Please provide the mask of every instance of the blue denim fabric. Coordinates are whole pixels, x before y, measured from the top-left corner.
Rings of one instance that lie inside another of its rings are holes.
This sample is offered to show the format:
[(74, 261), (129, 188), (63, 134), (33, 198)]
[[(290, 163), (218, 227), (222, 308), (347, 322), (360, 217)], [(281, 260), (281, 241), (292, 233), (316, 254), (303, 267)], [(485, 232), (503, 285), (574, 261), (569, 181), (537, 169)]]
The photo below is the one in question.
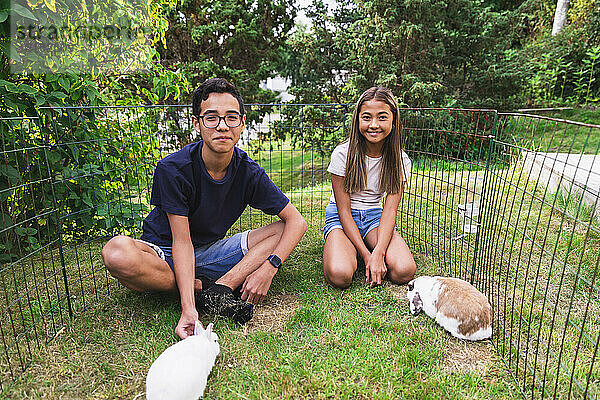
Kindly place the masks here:
[[(237, 264), (244, 256), (247, 252), (247, 238), (249, 231), (245, 231), (217, 241), (207, 245), (195, 248), (195, 276), (198, 280), (202, 277), (212, 280), (217, 280)], [(174, 271), (174, 266), (172, 256), (172, 247), (161, 247), (165, 255), (165, 260)]]
[[(380, 222), (382, 212), (382, 208), (373, 208), (371, 209), (361, 210), (355, 209), (351, 209), (351, 214), (363, 239), (372, 230), (378, 227)], [(331, 201), (327, 206), (325, 212), (326, 217), (324, 231), (324, 239), (326, 239), (329, 233), (335, 228), (343, 229), (339, 217), (336, 204)]]

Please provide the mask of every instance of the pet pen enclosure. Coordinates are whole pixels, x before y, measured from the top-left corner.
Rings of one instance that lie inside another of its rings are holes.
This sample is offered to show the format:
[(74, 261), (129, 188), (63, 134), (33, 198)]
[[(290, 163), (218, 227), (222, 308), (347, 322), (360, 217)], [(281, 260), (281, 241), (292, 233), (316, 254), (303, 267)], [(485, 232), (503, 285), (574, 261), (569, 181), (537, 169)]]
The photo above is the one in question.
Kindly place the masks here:
[[(488, 296), (494, 309), (493, 344), (524, 398), (600, 398), (598, 355), (600, 302), (597, 275), (600, 259), (600, 126), (522, 114), (499, 113), (493, 110), (431, 109), (401, 109), (405, 150), (413, 161), (411, 175), (399, 209), (397, 227), (414, 252), (430, 263), (427, 272), (460, 277), (471, 282)], [(114, 234), (140, 235), (142, 217), (150, 210), (149, 198), (155, 161), (194, 139), (189, 106), (150, 106), (85, 108), (40, 109), (36, 118), (3, 118), (0, 122), (2, 144), (0, 170), (0, 385), (7, 385), (28, 367), (36, 350), (53, 339), (71, 320), (116, 290), (118, 283), (105, 272), (100, 255), (101, 246)], [(248, 105), (247, 127), (238, 145), (261, 165), (301, 212), (312, 230), (323, 229), (324, 212), (331, 190), (326, 170), (330, 151), (345, 136), (353, 105), (328, 104), (286, 105)], [(272, 218), (249, 208), (231, 230), (255, 229)]]

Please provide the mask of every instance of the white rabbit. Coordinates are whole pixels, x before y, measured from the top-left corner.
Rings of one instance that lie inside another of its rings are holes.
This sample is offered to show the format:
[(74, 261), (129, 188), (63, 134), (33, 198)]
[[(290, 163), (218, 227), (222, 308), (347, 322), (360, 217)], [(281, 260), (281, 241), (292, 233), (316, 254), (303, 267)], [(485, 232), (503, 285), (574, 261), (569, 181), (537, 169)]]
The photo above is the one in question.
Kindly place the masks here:
[(213, 325), (209, 324), (205, 331), (200, 323), (196, 321), (194, 335), (190, 336), (167, 348), (154, 362), (149, 369), (146, 379), (146, 399), (151, 400), (197, 400), (203, 395), (209, 375), (214, 365), (220, 350), (216, 333), (212, 332)]
[(469, 283), (461, 279), (435, 276), (421, 276), (409, 282), (407, 296), (411, 313), (415, 315), (419, 314), (422, 310), (442, 327), (458, 338), (475, 341), (489, 338), (492, 334), (492, 308), (486, 296)]

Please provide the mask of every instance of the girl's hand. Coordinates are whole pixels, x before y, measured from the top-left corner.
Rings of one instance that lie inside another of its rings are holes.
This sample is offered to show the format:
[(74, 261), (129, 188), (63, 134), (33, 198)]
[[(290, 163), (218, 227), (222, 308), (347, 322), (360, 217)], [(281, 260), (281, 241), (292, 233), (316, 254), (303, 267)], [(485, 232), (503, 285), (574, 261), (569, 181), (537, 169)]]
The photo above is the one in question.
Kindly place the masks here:
[(371, 288), (382, 283), (385, 276), (387, 272), (387, 268), (385, 264), (384, 258), (384, 254), (375, 251), (365, 260), (366, 280), (370, 285)]

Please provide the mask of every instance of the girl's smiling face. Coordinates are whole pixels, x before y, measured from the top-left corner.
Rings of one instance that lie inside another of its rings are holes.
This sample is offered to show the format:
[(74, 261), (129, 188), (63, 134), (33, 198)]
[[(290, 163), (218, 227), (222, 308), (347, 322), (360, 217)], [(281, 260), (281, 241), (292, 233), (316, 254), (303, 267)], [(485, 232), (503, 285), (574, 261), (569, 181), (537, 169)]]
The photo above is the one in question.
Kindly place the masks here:
[(359, 114), (359, 130), (362, 135), (367, 141), (368, 156), (380, 156), (384, 139), (389, 135), (392, 130), (393, 122), (393, 115), (390, 106), (384, 102), (376, 100), (370, 100), (362, 103)]

